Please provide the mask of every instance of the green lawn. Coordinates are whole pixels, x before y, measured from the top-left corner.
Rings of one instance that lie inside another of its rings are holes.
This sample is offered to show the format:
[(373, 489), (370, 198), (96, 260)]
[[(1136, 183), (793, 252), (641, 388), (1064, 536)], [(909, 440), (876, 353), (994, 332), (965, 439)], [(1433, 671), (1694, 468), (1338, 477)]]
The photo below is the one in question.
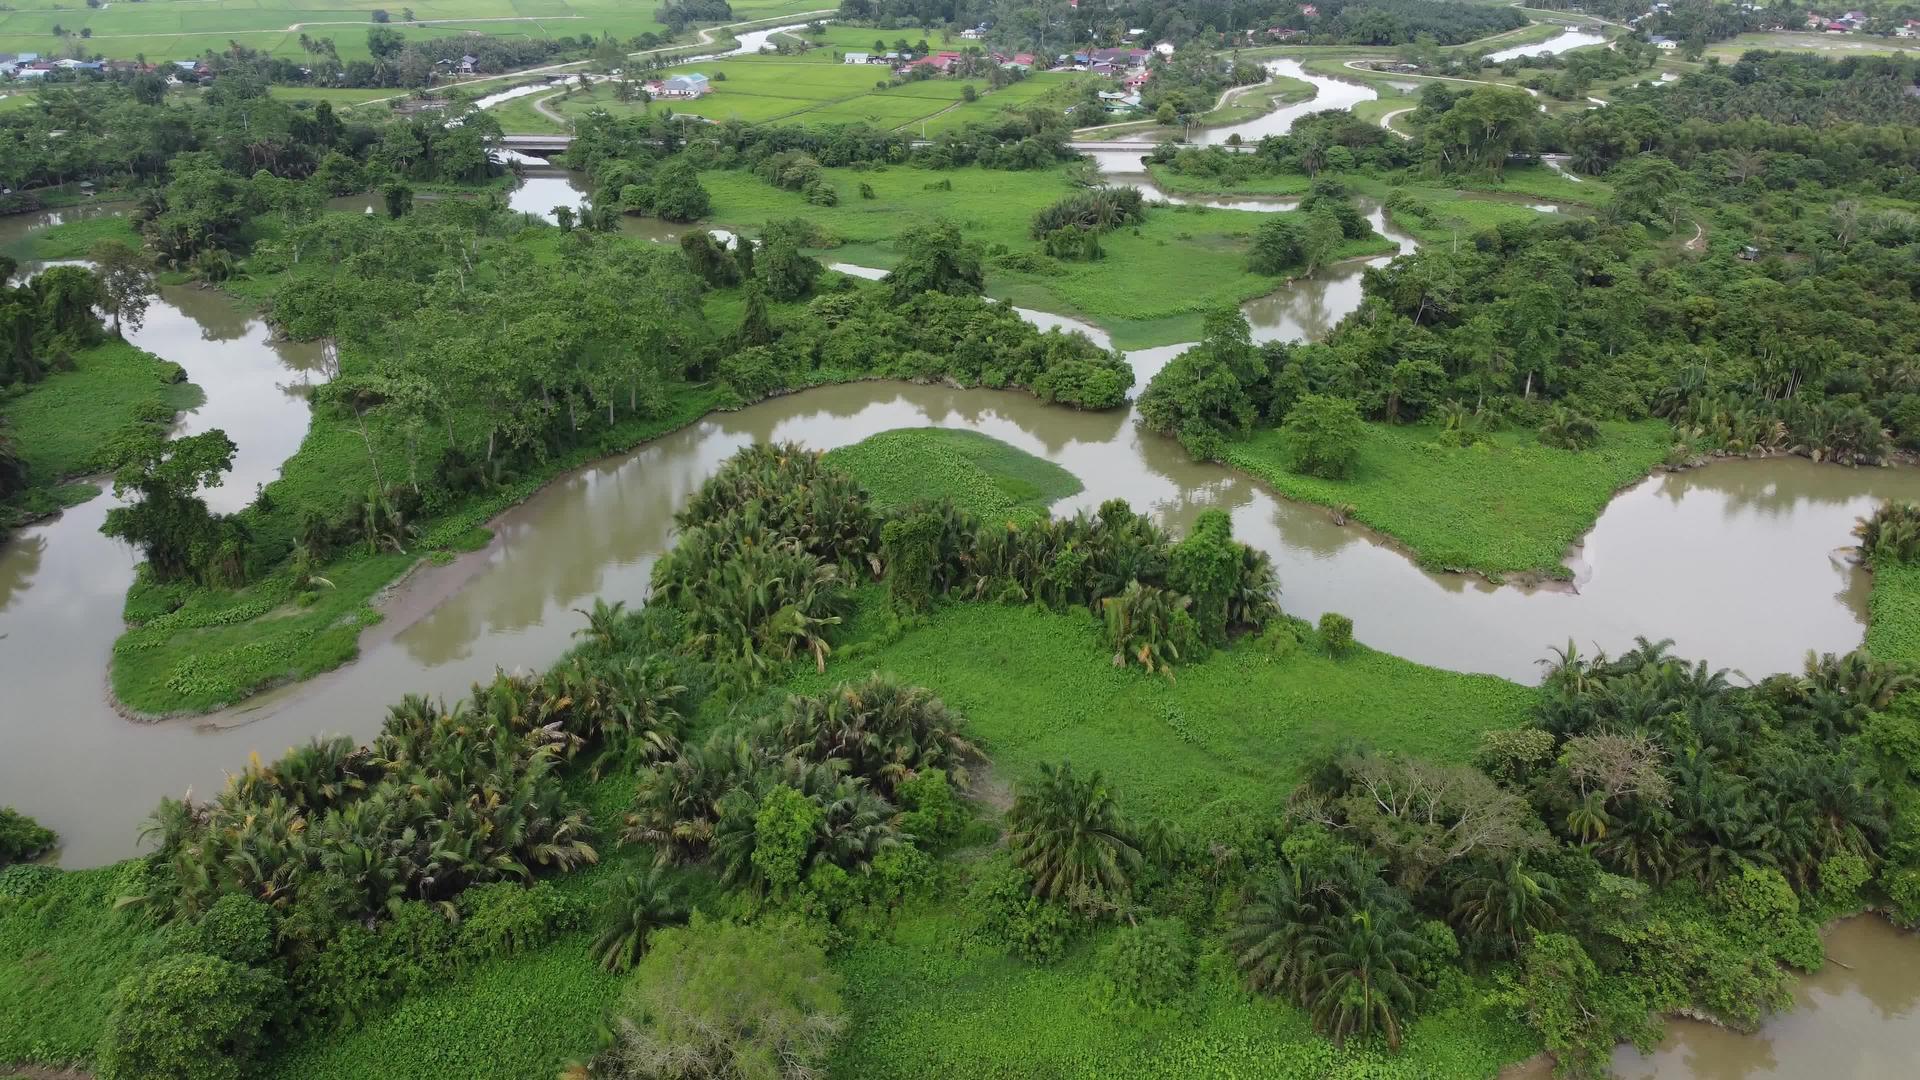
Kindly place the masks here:
[(1434, 427), (1370, 425), (1352, 479), (1333, 481), (1296, 474), (1289, 469), (1280, 432), (1268, 430), (1230, 446), (1226, 458), (1232, 464), (1262, 478), (1287, 497), (1330, 507), (1352, 505), (1354, 518), (1402, 542), (1425, 567), (1479, 571), (1494, 576), (1520, 572), (1565, 576), (1559, 560), (1590, 528), (1615, 491), (1642, 478), (1665, 457), (1672, 439), (1666, 424), (1651, 422), (1604, 424), (1601, 444), (1586, 451), (1568, 451), (1541, 446), (1531, 432), (1509, 431), (1494, 434), (1492, 444), (1456, 449), (1438, 446)]
[(1066, 469), (986, 435), (966, 430), (919, 428), (885, 432), (827, 454), (826, 459), (856, 477), (883, 507), (905, 506), (917, 500), (950, 497), (957, 505), (987, 520), (1027, 518), (1042, 515), (1053, 502), (1083, 490), (1080, 481)]
[[(389, 27), (412, 39), (442, 38), (472, 33), (506, 37), (551, 37), (610, 34), (621, 40), (665, 29), (655, 16), (666, 5), (658, 0), (420, 0), (407, 5), (424, 25), (399, 23), (403, 6), (388, 0), (337, 0), (323, 4), (305, 0), (146, 0), (106, 4), (91, 9), (79, 4), (31, 3), (0, 11), (0, 51), (62, 54), (68, 42), (80, 43), (79, 30), (91, 30), (83, 46), (111, 58), (183, 59), (225, 50), (231, 40), (288, 59), (303, 59), (300, 36), (333, 38), (342, 60), (367, 59), (366, 34), (372, 10), (384, 8), (393, 14)], [(761, 19), (833, 7), (815, 0), (734, 0), (731, 22)], [(72, 36), (61, 38), (52, 34), (56, 24)]]
[[(1269, 215), (1257, 212), (1180, 207), (1150, 210), (1145, 223), (1102, 235), (1106, 258), (1090, 262), (1060, 262), (1041, 272), (989, 267), (988, 288), (992, 294), (1034, 308), (1088, 318), (1108, 330), (1118, 348), (1137, 348), (1194, 340), (1201, 312), (1222, 304), (1236, 304), (1274, 291), (1275, 279), (1245, 270), (1245, 254), (1255, 231)], [(1030, 253), (1038, 247), (1027, 233), (1033, 213), (1074, 191), (1065, 170), (1019, 171), (893, 167), (874, 171), (824, 170), (840, 197), (837, 207), (812, 206), (801, 194), (775, 188), (745, 170), (715, 170), (701, 174), (713, 200), (712, 223), (753, 230), (770, 220), (805, 216), (845, 246), (833, 256), (852, 262), (886, 266), (896, 258), (893, 240), (909, 225), (943, 216), (958, 222), (969, 238), (985, 246)], [(1378, 235), (1347, 243), (1337, 254), (1342, 258), (1391, 252), (1392, 244)], [(871, 200), (859, 194), (862, 183), (874, 190)]]

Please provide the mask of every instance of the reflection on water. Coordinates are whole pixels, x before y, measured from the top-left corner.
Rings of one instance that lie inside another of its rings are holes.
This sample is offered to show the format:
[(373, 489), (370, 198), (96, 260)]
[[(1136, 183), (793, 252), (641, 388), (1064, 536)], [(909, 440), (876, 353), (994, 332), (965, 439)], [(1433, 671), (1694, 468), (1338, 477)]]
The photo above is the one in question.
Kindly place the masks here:
[(1825, 935), (1829, 961), (1818, 973), (1800, 979), (1795, 991), (1796, 1007), (1767, 1021), (1757, 1033), (1743, 1034), (1693, 1020), (1670, 1021), (1667, 1036), (1653, 1053), (1644, 1055), (1626, 1046), (1615, 1053), (1613, 1070), (1622, 1080), (1755, 1080), (1767, 1077), (1820, 1077), (1832, 1080), (1884, 1080), (1913, 1076), (1920, 1039), (1920, 938), (1899, 931), (1879, 917), (1860, 917), (1841, 923)]
[[(130, 849), (132, 828), (160, 793), (179, 793), (172, 775), (157, 789), (133, 776), (147, 771), (151, 729), (132, 727), (106, 707), (104, 682), (112, 645), (121, 628), (120, 611), (137, 562), (133, 550), (100, 534), (100, 527), (117, 500), (108, 492), (53, 519), (20, 531), (0, 551), (0, 685), (7, 688), (9, 708), (0, 720), (0, 801), (22, 807), (62, 834), (64, 859), (72, 866), (118, 858)], [(225, 294), (186, 286), (164, 286), (150, 304), (142, 327), (125, 332), (130, 343), (181, 364), (205, 393), (204, 402), (180, 415), (176, 435), (222, 428), (236, 444), (234, 466), (220, 485), (203, 492), (211, 508), (223, 512), (235, 511), (253, 500), (257, 486), (271, 481), (303, 439), (310, 417), (304, 394), (322, 364), (319, 346), (273, 341), (266, 324)], [(0, 218), (0, 248), (32, 231), (76, 216), (75, 210)], [(133, 804), (121, 803), (110, 793), (121, 787), (138, 792)], [(95, 812), (87, 808), (95, 799), (114, 804)], [(79, 217), (107, 210), (88, 206)]]
[(1486, 58), (1497, 63), (1544, 54), (1559, 54), (1579, 48), (1606, 43), (1604, 34), (1581, 30), (1568, 29), (1543, 42), (1507, 48), (1488, 53)]
[[(672, 513), (730, 453), (758, 439), (792, 439), (823, 450), (898, 427), (935, 426), (977, 429), (1064, 466), (1082, 480), (1084, 491), (1058, 508), (1068, 514), (1122, 496), (1178, 532), (1205, 508), (1228, 510), (1238, 536), (1273, 555), (1288, 611), (1311, 620), (1336, 609), (1355, 618), (1361, 641), (1427, 664), (1532, 681), (1545, 647), (1568, 640), (1619, 651), (1639, 635), (1675, 637), (1678, 651), (1758, 675), (1797, 668), (1803, 650), (1846, 651), (1861, 640), (1866, 579), (1830, 555), (1877, 497), (1920, 497), (1920, 470), (1847, 470), (1796, 459), (1734, 463), (1649, 480), (1614, 500), (1571, 565), (1578, 589), (1496, 587), (1476, 577), (1425, 574), (1385, 541), (1359, 528), (1337, 528), (1323, 511), (1281, 501), (1242, 473), (1191, 460), (1171, 441), (1143, 432), (1127, 412), (1087, 413), (1050, 407), (1019, 393), (867, 383), (810, 390), (703, 420), (630, 453), (569, 474), (502, 516), (489, 547), (418, 571), (387, 605), (387, 619), (363, 637), (363, 657), (350, 667), (197, 721), (133, 727), (107, 709), (100, 689), (134, 557), (96, 531), (111, 500), (99, 498), (36, 530), (0, 555), (0, 683), (25, 689), (0, 727), (0, 792), (63, 833), (68, 865), (103, 863), (131, 851), (135, 824), (161, 795), (211, 790), (252, 751), (270, 758), (317, 734), (373, 735), (386, 706), (407, 691), (456, 696), (498, 667), (538, 669), (563, 652), (591, 599), (644, 601), (651, 565), (672, 538)], [(137, 341), (187, 365), (210, 399), (186, 421), (192, 431), (219, 424), (239, 434), (237, 480), (211, 494), (219, 506), (237, 506), (297, 446), (306, 411), (288, 386), (302, 383), (318, 357), (271, 341), (257, 322), (212, 292), (167, 290)], [(1352, 265), (1256, 307), (1262, 336), (1316, 336), (1358, 301)], [(1130, 354), (1142, 383), (1184, 345)], [(1036, 323), (1107, 336), (1074, 320), (1023, 310)]]
[[(1378, 94), (1371, 86), (1320, 75), (1305, 70), (1298, 60), (1283, 59), (1268, 62), (1264, 65), (1271, 74), (1303, 81), (1314, 85), (1316, 93), (1311, 99), (1284, 106), (1247, 121), (1195, 130), (1192, 134), (1193, 140), (1202, 145), (1225, 145), (1236, 134), (1242, 143), (1256, 143), (1265, 136), (1285, 134), (1298, 117), (1325, 110), (1350, 110), (1359, 102), (1377, 99)], [(1181, 136), (1178, 129), (1156, 128), (1120, 137), (1125, 141), (1135, 141), (1153, 144)]]

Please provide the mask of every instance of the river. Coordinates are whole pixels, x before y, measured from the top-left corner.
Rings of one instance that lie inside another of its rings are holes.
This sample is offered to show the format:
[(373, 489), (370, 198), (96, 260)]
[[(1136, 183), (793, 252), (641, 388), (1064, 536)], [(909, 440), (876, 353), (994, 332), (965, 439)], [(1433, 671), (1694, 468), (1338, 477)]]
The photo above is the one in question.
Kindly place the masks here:
[(1544, 41), (1528, 45), (1516, 46), (1487, 53), (1485, 58), (1496, 63), (1544, 54), (1560, 54), (1579, 48), (1603, 44), (1608, 40), (1604, 34), (1584, 29), (1567, 29)]
[[(373, 735), (387, 705), (409, 690), (455, 697), (497, 668), (538, 669), (565, 649), (593, 598), (644, 600), (652, 564), (671, 540), (671, 513), (731, 452), (760, 439), (790, 439), (826, 449), (905, 425), (982, 430), (1074, 471), (1086, 490), (1055, 509), (1067, 513), (1123, 496), (1178, 530), (1208, 507), (1229, 510), (1238, 536), (1273, 554), (1289, 612), (1311, 619), (1330, 609), (1353, 615), (1362, 641), (1425, 663), (1533, 681), (1546, 646), (1566, 640), (1620, 650), (1637, 634), (1675, 637), (1677, 650), (1758, 675), (1797, 668), (1803, 650), (1845, 651), (1862, 638), (1867, 579), (1838, 555), (1853, 519), (1882, 497), (1920, 497), (1920, 471), (1848, 470), (1792, 459), (1733, 462), (1647, 480), (1616, 497), (1569, 561), (1576, 588), (1493, 586), (1477, 578), (1422, 573), (1387, 540), (1282, 499), (1234, 470), (1191, 461), (1174, 443), (1141, 431), (1130, 414), (1057, 410), (1019, 393), (868, 383), (820, 388), (707, 418), (641, 448), (567, 474), (497, 520), (491, 544), (442, 566), (424, 565), (383, 604), (387, 619), (367, 632), (356, 664), (209, 717), (147, 725), (128, 724), (107, 707), (103, 681), (134, 556), (97, 532), (112, 499), (106, 495), (21, 533), (0, 554), (0, 678), (10, 705), (0, 721), (0, 798), (60, 830), (64, 865), (95, 866), (132, 853), (135, 825), (163, 794), (212, 793), (251, 752), (269, 758), (317, 734)], [(1801, 984), (1801, 1008), (1748, 1037), (1681, 1022), (1652, 1056), (1621, 1052), (1615, 1067), (1628, 1077), (1905, 1076), (1915, 1042), (1915, 939), (1866, 920), (1844, 924), (1829, 941), (1837, 964)], [(166, 287), (133, 342), (183, 364), (208, 401), (180, 418), (182, 434), (222, 426), (239, 444), (234, 477), (208, 495), (218, 509), (241, 506), (296, 448), (307, 424), (302, 389), (320, 376), (320, 349), (274, 342), (258, 319), (214, 291)], [(1247, 305), (1263, 339), (1317, 337), (1358, 303), (1357, 264)], [(515, 207), (544, 214), (578, 196), (564, 175), (516, 191)], [(16, 236), (86, 209), (0, 219), (0, 247)], [(1128, 354), (1143, 381), (1182, 346)], [(1030, 321), (1106, 335), (1066, 317), (1025, 310)], [(636, 221), (633, 230), (673, 243), (678, 228)]]

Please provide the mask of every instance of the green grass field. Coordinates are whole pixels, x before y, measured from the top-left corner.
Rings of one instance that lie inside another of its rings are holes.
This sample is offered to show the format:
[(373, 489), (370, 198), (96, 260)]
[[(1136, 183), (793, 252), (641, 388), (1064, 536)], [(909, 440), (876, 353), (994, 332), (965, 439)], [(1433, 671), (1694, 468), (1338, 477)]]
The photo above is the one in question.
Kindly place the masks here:
[(178, 410), (198, 404), (201, 391), (191, 384), (166, 382), (168, 374), (178, 367), (116, 339), (76, 353), (73, 371), (54, 371), (19, 397), (0, 399), (0, 415), (27, 462), (36, 484), (52, 483), (90, 471), (90, 460), (107, 437), (132, 422), (142, 407), (156, 401)]
[(1066, 469), (986, 435), (964, 430), (924, 428), (888, 431), (826, 454), (827, 460), (853, 474), (884, 507), (905, 506), (917, 500), (950, 497), (956, 505), (989, 521), (1043, 517), (1051, 503), (1083, 490), (1080, 481)]
[[(1308, 642), (1281, 656), (1250, 640), (1180, 670), (1174, 682), (1110, 665), (1093, 617), (982, 603), (949, 603), (895, 639), (859, 640), (859, 627), (881, 628), (879, 589), (870, 589), (824, 676), (805, 668), (787, 686), (808, 693), (878, 669), (927, 686), (969, 717), (969, 730), (991, 759), (992, 787), (1019, 780), (1043, 760), (1104, 769), (1129, 813), (1166, 815), (1204, 836), (1220, 829), (1229, 813), (1275, 814), (1312, 755), (1352, 739), (1447, 761), (1463, 760), (1482, 730), (1521, 723), (1537, 692), (1499, 679), (1440, 672), (1362, 648), (1336, 662)], [(1485, 1076), (1539, 1048), (1502, 1010), (1481, 1007), (1479, 987), (1423, 1013), (1398, 1056), (1357, 1046), (1341, 1051), (1314, 1037), (1304, 1015), (1282, 1002), (1244, 993), (1216, 955), (1203, 963), (1193, 1012), (1151, 1017), (1096, 1006), (1093, 953), (1105, 930), (1087, 937), (1058, 965), (1036, 966), (960, 945), (956, 932), (966, 914), (950, 907), (903, 911), (890, 928), (834, 957), (847, 981), (852, 1024), (832, 1075), (851, 1077), (986, 1077)], [(588, 934), (571, 934), (535, 952), (481, 964), (348, 1030), (304, 1042), (268, 1066), (270, 1076), (355, 1080), (375, 1075), (548, 1076), (565, 1058), (592, 1052), (591, 1024), (553, 1023), (554, 1015), (591, 1016), (612, 1002), (620, 986), (587, 959)], [(646, 853), (607, 842), (601, 868), (559, 879), (560, 888), (577, 894)], [(631, 790), (631, 778), (610, 778), (594, 787), (595, 820), (616, 819)]]
[(1866, 648), (1878, 659), (1920, 663), (1920, 565), (1889, 560), (1883, 560), (1873, 570), (1871, 591), (1868, 604), (1869, 628), (1866, 637)]
[[(993, 295), (1052, 312), (1089, 318), (1109, 331), (1117, 347), (1134, 349), (1195, 339), (1200, 313), (1220, 304), (1236, 304), (1273, 291), (1275, 279), (1245, 271), (1245, 254), (1251, 238), (1267, 214), (1180, 206), (1151, 210), (1145, 223), (1102, 235), (1106, 258), (1090, 262), (1061, 262), (1045, 273), (989, 267), (987, 287)], [(712, 194), (714, 224), (752, 230), (768, 221), (798, 216), (810, 219), (842, 244), (834, 259), (885, 267), (898, 257), (892, 241), (909, 225), (945, 216), (957, 222), (970, 238), (991, 250), (995, 244), (1016, 252), (1036, 249), (1027, 229), (1034, 213), (1075, 190), (1065, 170), (1019, 171), (893, 167), (874, 171), (824, 170), (840, 196), (837, 207), (814, 206), (798, 193), (775, 188), (742, 169), (703, 172), (702, 182)], [(1390, 242), (1375, 236), (1350, 242), (1338, 252), (1342, 258), (1392, 251)], [(874, 191), (874, 199), (859, 196), (863, 182)]]
[(1457, 449), (1438, 446), (1433, 427), (1370, 425), (1353, 477), (1338, 481), (1300, 475), (1288, 469), (1280, 433), (1268, 430), (1229, 447), (1227, 461), (1265, 480), (1286, 497), (1330, 507), (1352, 505), (1354, 518), (1402, 542), (1424, 566), (1502, 575), (1521, 571), (1564, 576), (1560, 561), (1569, 546), (1584, 536), (1617, 490), (1643, 477), (1668, 451), (1672, 435), (1665, 424), (1650, 422), (1604, 424), (1601, 444), (1585, 451), (1568, 451), (1541, 446), (1531, 432), (1509, 431), (1494, 434), (1491, 445)]
[[(669, 72), (701, 72), (715, 79), (712, 92), (699, 100), (664, 100), (648, 103), (621, 103), (612, 86), (602, 85), (549, 102), (550, 109), (575, 119), (599, 108), (615, 113), (669, 111), (716, 120), (820, 126), (856, 123), (887, 129), (925, 127), (929, 134), (998, 117), (1004, 110), (1022, 110), (1057, 90), (1064, 96), (1059, 106), (1064, 109), (1082, 75), (1041, 73), (995, 92), (983, 80), (936, 79), (884, 89), (877, 87), (889, 77), (885, 68), (836, 63), (824, 49), (801, 57), (749, 57), (687, 65)], [(502, 115), (503, 128), (522, 131), (529, 108)], [(963, 91), (972, 85), (979, 99), (966, 103)]]
[[(416, 0), (408, 5), (386, 0), (335, 0), (321, 5), (310, 0), (152, 0), (112, 3), (93, 10), (76, 3), (65, 7), (43, 0), (25, 0), (14, 10), (0, 11), (0, 51), (62, 54), (70, 42), (112, 58), (182, 59), (225, 49), (230, 41), (295, 60), (303, 56), (299, 36), (332, 37), (343, 60), (367, 59), (366, 35), (374, 8), (391, 12), (391, 28), (414, 40), (473, 33), (511, 37), (548, 37), (609, 34), (624, 40), (645, 32), (661, 32), (659, 0)], [(737, 0), (731, 5), (735, 22), (830, 8), (816, 0)], [(404, 10), (410, 8), (421, 25), (400, 23)], [(56, 24), (74, 36), (67, 38), (53, 36)], [(84, 41), (77, 36), (83, 28), (92, 32)]]
[(1859, 34), (1782, 33), (1747, 33), (1710, 45), (1705, 56), (1731, 63), (1749, 50), (1765, 50), (1815, 53), (1833, 59), (1855, 56), (1903, 54), (1920, 54), (1920, 40), (1891, 38)]

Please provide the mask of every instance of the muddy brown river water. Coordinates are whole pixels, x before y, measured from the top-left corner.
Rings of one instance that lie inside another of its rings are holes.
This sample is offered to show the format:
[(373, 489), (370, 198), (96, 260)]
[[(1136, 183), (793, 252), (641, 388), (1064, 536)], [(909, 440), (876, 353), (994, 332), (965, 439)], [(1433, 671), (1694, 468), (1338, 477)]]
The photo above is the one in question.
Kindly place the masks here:
[[(416, 572), (383, 604), (387, 619), (367, 632), (354, 665), (211, 716), (146, 725), (127, 723), (107, 706), (105, 674), (135, 556), (99, 534), (109, 494), (18, 534), (0, 553), (0, 798), (61, 832), (64, 865), (93, 866), (132, 854), (136, 825), (162, 795), (212, 791), (253, 752), (269, 758), (318, 734), (373, 735), (388, 704), (407, 691), (456, 696), (497, 668), (539, 669), (563, 651), (593, 598), (642, 602), (653, 562), (671, 542), (671, 513), (730, 453), (759, 439), (793, 440), (824, 450), (897, 427), (934, 426), (980, 430), (1072, 470), (1086, 489), (1055, 509), (1065, 514), (1123, 496), (1178, 531), (1208, 507), (1228, 510), (1238, 536), (1273, 555), (1289, 612), (1311, 619), (1333, 609), (1354, 617), (1361, 641), (1427, 664), (1533, 682), (1546, 648), (1572, 638), (1586, 648), (1624, 649), (1638, 635), (1675, 638), (1676, 650), (1756, 677), (1797, 668), (1806, 649), (1846, 651), (1862, 640), (1867, 579), (1840, 556), (1853, 521), (1883, 497), (1920, 498), (1920, 469), (1849, 470), (1792, 459), (1735, 462), (1647, 480), (1616, 497), (1569, 561), (1572, 587), (1525, 588), (1421, 571), (1387, 540), (1282, 499), (1239, 472), (1190, 460), (1174, 443), (1141, 430), (1128, 411), (1093, 414), (1049, 407), (1024, 394), (873, 382), (815, 389), (706, 419), (630, 452), (567, 474), (500, 518), (487, 548)], [(1655, 1055), (1621, 1054), (1615, 1068), (1630, 1077), (1912, 1076), (1920, 949), (1883, 923), (1856, 920), (1833, 932), (1834, 964), (1801, 987), (1802, 1008), (1749, 1037), (1681, 1023)], [(180, 420), (183, 433), (223, 427), (239, 445), (234, 475), (208, 498), (220, 510), (243, 505), (297, 447), (308, 423), (303, 389), (325, 376), (320, 348), (274, 342), (260, 320), (216, 292), (166, 288), (133, 342), (185, 366), (208, 400)], [(1346, 268), (1250, 305), (1267, 338), (1317, 336), (1358, 304), (1357, 268)], [(0, 247), (27, 231), (89, 209), (0, 219)], [(1132, 353), (1143, 380), (1179, 348)], [(552, 187), (524, 196), (528, 210), (536, 203), (559, 192)], [(1029, 311), (1033, 321), (1074, 326), (1074, 321)]]

